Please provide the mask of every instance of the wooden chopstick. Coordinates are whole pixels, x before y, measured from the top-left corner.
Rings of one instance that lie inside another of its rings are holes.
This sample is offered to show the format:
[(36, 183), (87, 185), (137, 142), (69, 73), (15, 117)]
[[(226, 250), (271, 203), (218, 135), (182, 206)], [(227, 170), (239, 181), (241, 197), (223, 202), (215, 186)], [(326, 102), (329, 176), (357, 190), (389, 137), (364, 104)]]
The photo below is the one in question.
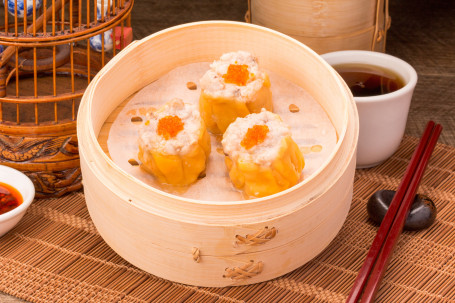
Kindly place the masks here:
[(420, 183), (432, 153), (442, 130), (442, 126), (438, 124), (434, 128), (429, 141), (415, 172), (405, 196), (384, 244), (380, 254), (374, 266), (363, 293), (361, 300), (362, 303), (372, 302), (373, 301), (392, 254), (397, 241), (401, 233), (409, 210), (411, 206)]
[(346, 302), (351, 303), (357, 302), (359, 300), (368, 278), (383, 247), (384, 241), (388, 234), (399, 208), (401, 202), (405, 196), (410, 183), (424, 152), (429, 140), (435, 126), (435, 122), (429, 121), (425, 130), (412, 156), (403, 178), (397, 190), (386, 214), (382, 222), (362, 267), (359, 272)]

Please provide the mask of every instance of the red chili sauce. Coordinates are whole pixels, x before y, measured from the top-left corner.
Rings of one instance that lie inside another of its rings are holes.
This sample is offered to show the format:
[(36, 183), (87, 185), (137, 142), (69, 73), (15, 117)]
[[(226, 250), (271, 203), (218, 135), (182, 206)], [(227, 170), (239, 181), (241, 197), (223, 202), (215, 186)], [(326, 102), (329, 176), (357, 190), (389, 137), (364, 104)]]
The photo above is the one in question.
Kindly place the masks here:
[(0, 182), (0, 215), (5, 213), (17, 207), (23, 202), (23, 198), (19, 191), (10, 185)]

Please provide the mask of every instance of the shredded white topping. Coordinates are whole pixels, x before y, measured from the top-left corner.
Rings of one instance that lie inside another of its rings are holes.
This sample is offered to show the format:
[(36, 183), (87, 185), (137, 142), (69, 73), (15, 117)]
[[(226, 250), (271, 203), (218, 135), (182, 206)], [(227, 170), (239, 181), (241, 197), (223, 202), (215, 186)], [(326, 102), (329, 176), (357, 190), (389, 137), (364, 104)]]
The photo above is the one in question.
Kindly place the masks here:
[[(230, 124), (223, 136), (222, 142), (224, 153), (228, 155), (232, 160), (236, 161), (240, 160), (242, 161), (253, 162), (260, 165), (270, 165), (273, 160), (277, 158), (282, 144), (281, 142), (286, 136), (291, 136), (291, 132), (288, 126), (283, 122), (279, 116), (263, 109), (260, 113), (251, 114), (243, 118), (237, 118), (236, 121)], [(249, 128), (251, 128), (255, 125), (267, 125), (269, 130), (264, 141), (260, 144), (256, 145), (249, 149), (245, 149), (241, 144), (241, 143)]]
[[(176, 98), (166, 103), (157, 111), (147, 114), (147, 122), (142, 124), (139, 130), (139, 145), (145, 150), (153, 150), (158, 151), (164, 154), (173, 155), (183, 155), (188, 153), (197, 144), (202, 130), (203, 124), (200, 114), (196, 106), (191, 104), (185, 103), (180, 99)], [(183, 129), (174, 137), (167, 139), (157, 133), (158, 121), (167, 116), (178, 116), (184, 124)]]
[[(228, 98), (234, 98), (239, 101), (246, 102), (250, 100), (258, 90), (260, 90), (263, 85), (266, 74), (258, 68), (258, 59), (248, 52), (244, 51), (238, 51), (223, 54), (220, 59), (213, 62), (210, 66), (210, 70), (208, 70), (200, 80), (201, 89), (207, 94), (215, 98), (221, 97)], [(241, 65), (247, 65), (250, 76), (245, 86), (241, 86), (231, 83), (225, 83), (223, 76), (227, 73), (230, 64)]]

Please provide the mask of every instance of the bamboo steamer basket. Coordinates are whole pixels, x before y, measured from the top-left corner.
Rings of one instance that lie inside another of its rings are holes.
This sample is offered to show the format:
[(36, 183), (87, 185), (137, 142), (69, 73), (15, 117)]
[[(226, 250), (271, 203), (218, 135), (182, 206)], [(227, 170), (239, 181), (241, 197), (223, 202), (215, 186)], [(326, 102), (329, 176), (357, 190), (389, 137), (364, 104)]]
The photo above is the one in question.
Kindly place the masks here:
[[(122, 51), (97, 74), (84, 94), (79, 111), (77, 128), (82, 175), (87, 206), (93, 221), (104, 240), (121, 256), (134, 265), (152, 274), (174, 281), (193, 285), (215, 287), (250, 284), (271, 279), (287, 273), (311, 260), (331, 242), (342, 226), (349, 210), (352, 197), (358, 129), (357, 111), (351, 94), (334, 70), (309, 48), (284, 34), (259, 26), (237, 22), (208, 21), (187, 24), (164, 30), (134, 43)], [(336, 129), (338, 140), (334, 151), (324, 165), (313, 175), (290, 189), (268, 197), (241, 201), (218, 202), (189, 199), (166, 193), (140, 181), (119, 168), (102, 149), (98, 137), (106, 120), (128, 97), (176, 67), (192, 63), (213, 61), (223, 53), (234, 50), (248, 50), (259, 56), (262, 66), (300, 85), (315, 98), (326, 111)]]
[(304, 43), (320, 54), (334, 51), (354, 49), (380, 51), (385, 52), (386, 33), (391, 23), (391, 19), (388, 13), (388, 0), (341, 0), (337, 1), (301, 0), (248, 0), (248, 11), (245, 17), (247, 22), (268, 27), (284, 33)]

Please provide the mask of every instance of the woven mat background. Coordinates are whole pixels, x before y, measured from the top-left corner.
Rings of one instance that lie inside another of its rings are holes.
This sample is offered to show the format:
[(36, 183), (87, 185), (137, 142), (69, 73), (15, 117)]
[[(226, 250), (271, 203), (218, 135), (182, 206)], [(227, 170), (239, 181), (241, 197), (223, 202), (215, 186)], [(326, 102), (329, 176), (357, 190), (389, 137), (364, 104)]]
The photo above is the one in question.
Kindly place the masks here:
[[(365, 205), (371, 194), (380, 189), (396, 189), (418, 140), (413, 137), (405, 137), (398, 152), (386, 162), (376, 168), (357, 171), (355, 176), (354, 197), (347, 220), (336, 238), (319, 256), (293, 272), (271, 281), (243, 287), (205, 288), (176, 284), (149, 274), (129, 264), (108, 247), (98, 233), (88, 214), (82, 192), (76, 192), (61, 198), (35, 200), (18, 226), (0, 239), (0, 291), (13, 295), (31, 302), (307, 302), (344, 302), (377, 230), (367, 217)], [(418, 232), (404, 232), (401, 236), (377, 297), (377, 302), (455, 302), (455, 148), (438, 143), (418, 192), (432, 197), (438, 208), (437, 220), (429, 229)]]

